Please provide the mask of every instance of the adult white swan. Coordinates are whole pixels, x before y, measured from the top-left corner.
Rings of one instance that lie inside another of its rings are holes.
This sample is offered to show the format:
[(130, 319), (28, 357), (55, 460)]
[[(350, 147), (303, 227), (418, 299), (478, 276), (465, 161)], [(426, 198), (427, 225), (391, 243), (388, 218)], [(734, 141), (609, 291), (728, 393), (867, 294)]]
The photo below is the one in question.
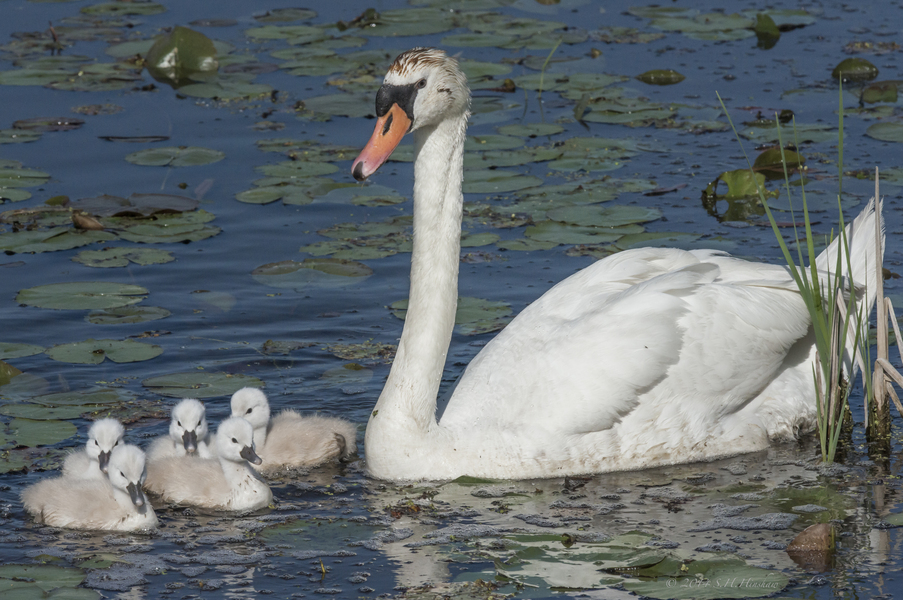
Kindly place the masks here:
[[(813, 427), (816, 410), (812, 368), (814, 352), (807, 310), (786, 268), (736, 259), (719, 252), (648, 249), (628, 250), (599, 261), (556, 285), (522, 312), (474, 358), (462, 376), (439, 423), (436, 419), (436, 400), (452, 332), (456, 308), (462, 210), (463, 149), (471, 99), (465, 79), (455, 60), (439, 50), (418, 48), (401, 54), (390, 68), (376, 98), (377, 123), (373, 135), (351, 168), (355, 179), (365, 180), (385, 161), (408, 130), (415, 134), (414, 231), (409, 305), (398, 350), (386, 384), (369, 419), (365, 439), (366, 464), (372, 476), (391, 480), (444, 479), (465, 475), (508, 479), (558, 476), (633, 469), (716, 458), (763, 449), (771, 439), (787, 439)], [(869, 311), (874, 302), (875, 223), (873, 203), (851, 225), (853, 279), (868, 291), (860, 301)], [(833, 266), (834, 246), (818, 257), (819, 268)]]

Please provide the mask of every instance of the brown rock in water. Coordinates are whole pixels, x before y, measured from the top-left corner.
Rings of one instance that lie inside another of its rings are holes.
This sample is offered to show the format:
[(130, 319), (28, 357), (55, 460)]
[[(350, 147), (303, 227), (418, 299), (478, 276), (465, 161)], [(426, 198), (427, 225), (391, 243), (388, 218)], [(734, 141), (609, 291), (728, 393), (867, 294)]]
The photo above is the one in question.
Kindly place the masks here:
[(833, 565), (833, 561), (835, 545), (835, 533), (832, 524), (821, 523), (809, 527), (795, 537), (786, 550), (791, 559), (802, 568), (822, 572), (830, 570)]

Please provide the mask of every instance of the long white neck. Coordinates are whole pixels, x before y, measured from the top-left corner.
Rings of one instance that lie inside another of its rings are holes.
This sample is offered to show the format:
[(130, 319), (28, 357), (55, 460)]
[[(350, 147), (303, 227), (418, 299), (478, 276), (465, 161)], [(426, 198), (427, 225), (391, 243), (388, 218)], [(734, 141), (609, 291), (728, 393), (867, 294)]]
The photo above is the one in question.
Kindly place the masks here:
[(438, 428), (436, 420), (436, 401), (453, 329), (456, 310), (462, 210), (463, 152), (468, 114), (445, 120), (436, 126), (415, 131), (415, 165), (412, 268), (408, 309), (396, 356), (387, 381), (367, 426), (365, 441), (368, 469), (375, 477), (394, 478), (405, 477), (403, 465), (410, 461), (422, 460), (426, 441)]

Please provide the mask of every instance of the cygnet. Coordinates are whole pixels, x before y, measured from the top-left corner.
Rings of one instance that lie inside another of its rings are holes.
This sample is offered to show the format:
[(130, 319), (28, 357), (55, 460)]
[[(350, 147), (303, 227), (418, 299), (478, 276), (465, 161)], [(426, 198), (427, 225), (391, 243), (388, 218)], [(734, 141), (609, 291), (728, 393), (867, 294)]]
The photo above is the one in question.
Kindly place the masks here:
[(209, 433), (205, 413), (205, 405), (196, 399), (184, 399), (172, 408), (169, 435), (156, 438), (148, 449), (148, 462), (152, 463), (163, 458), (191, 455), (203, 458), (215, 458), (213, 435)]
[(26, 511), (33, 515), (36, 521), (52, 526), (74, 529), (134, 531), (154, 528), (158, 525), (155, 513), (142, 491), (145, 475), (145, 452), (133, 445), (121, 444), (112, 449), (107, 467), (107, 478), (75, 478), (63, 476), (43, 480), (26, 488), (21, 495)]
[(273, 496), (268, 486), (250, 466), (249, 462), (259, 464), (261, 459), (254, 450), (253, 427), (244, 419), (231, 417), (222, 422), (217, 430), (216, 441), (217, 458), (199, 459), (188, 456), (163, 458), (149, 464), (148, 477), (145, 485), (147, 490), (159, 495), (166, 501), (216, 510), (247, 511), (259, 509), (267, 506), (272, 502)]
[(63, 464), (63, 476), (72, 478), (105, 479), (108, 469), (108, 464), (112, 450), (122, 442), (124, 435), (124, 428), (118, 420), (111, 418), (104, 418), (93, 423), (88, 431), (88, 439), (84, 449), (73, 452), (66, 457)]
[(271, 419), (268, 398), (259, 388), (245, 387), (234, 393), (231, 399), (232, 416), (245, 418), (254, 428), (254, 440), (263, 460), (262, 464), (256, 467), (258, 471), (271, 475), (285, 468), (315, 466), (333, 459), (345, 460), (356, 452), (356, 427), (344, 419), (315, 415), (303, 416), (293, 410), (285, 410)]

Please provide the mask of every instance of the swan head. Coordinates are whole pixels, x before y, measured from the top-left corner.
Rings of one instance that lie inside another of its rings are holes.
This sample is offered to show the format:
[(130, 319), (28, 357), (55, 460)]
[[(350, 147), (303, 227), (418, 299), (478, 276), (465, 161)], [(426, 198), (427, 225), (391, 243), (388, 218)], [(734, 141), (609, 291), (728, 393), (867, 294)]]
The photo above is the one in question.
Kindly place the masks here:
[(444, 51), (434, 48), (414, 48), (399, 55), (392, 64), (376, 97), (376, 110), (377, 120), (374, 132), (366, 146), (352, 165), (352, 175), (361, 182), (374, 173), (388, 158), (407, 132), (434, 126), (447, 119), (462, 117), (466, 119), (470, 106), (470, 92), (467, 86), (466, 78), (454, 57), (449, 57)]
[(133, 504), (137, 507), (141, 507), (148, 503), (142, 489), (146, 477), (145, 454), (138, 446), (123, 444), (116, 447), (111, 453), (108, 468), (108, 474), (109, 480), (113, 487), (128, 493)]
[(196, 452), (199, 439), (203, 439), (207, 436), (208, 430), (205, 414), (205, 406), (197, 399), (184, 399), (173, 408), (171, 415), (171, 421), (169, 431), (171, 438), (177, 443), (182, 443), (187, 453), (192, 454)]
[(111, 418), (105, 418), (97, 421), (91, 426), (88, 432), (88, 440), (86, 444), (86, 452), (91, 459), (97, 461), (102, 472), (108, 473), (108, 466), (112, 450), (120, 444), (124, 436), (124, 428), (118, 420)]
[(245, 387), (234, 393), (231, 399), (231, 416), (242, 418), (251, 424), (254, 429), (259, 429), (266, 426), (269, 422), (270, 418), (270, 408), (267, 397), (264, 392), (257, 388), (251, 387)]
[(217, 431), (216, 441), (218, 454), (223, 459), (235, 462), (241, 462), (246, 461), (258, 465), (262, 463), (262, 459), (256, 454), (253, 439), (253, 426), (243, 418), (231, 417), (222, 422)]

